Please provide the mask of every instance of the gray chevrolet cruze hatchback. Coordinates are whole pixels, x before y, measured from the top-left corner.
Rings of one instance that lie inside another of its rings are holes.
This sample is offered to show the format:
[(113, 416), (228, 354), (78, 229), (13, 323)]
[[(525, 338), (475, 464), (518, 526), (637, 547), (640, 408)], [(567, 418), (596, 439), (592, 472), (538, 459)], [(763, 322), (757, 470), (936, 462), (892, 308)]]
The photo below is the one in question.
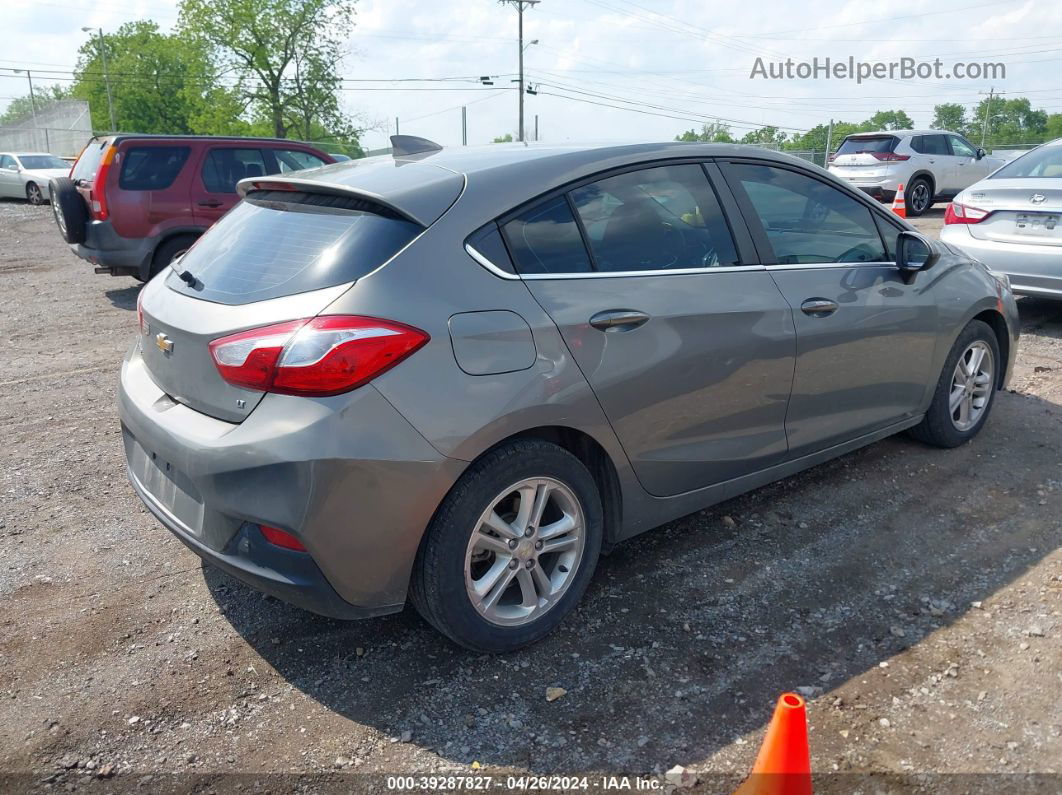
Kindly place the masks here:
[(399, 611), (409, 596), (426, 620), (459, 644), (488, 653), (515, 649), (550, 633), (580, 601), (602, 550), (635, 534), (901, 431), (941, 447), (959, 446), (980, 431), (1016, 357), (1019, 319), (1008, 281), (947, 244), (933, 242), (827, 172), (789, 156), (749, 147), (676, 143), (597, 147), (539, 145), (446, 150), (422, 139), (395, 136), (395, 154), (239, 183), (243, 199), (179, 261), (144, 287), (138, 309), (139, 335), (121, 370), (120, 409), (130, 480), (154, 515), (199, 556), (255, 587), (325, 616), (359, 618)]

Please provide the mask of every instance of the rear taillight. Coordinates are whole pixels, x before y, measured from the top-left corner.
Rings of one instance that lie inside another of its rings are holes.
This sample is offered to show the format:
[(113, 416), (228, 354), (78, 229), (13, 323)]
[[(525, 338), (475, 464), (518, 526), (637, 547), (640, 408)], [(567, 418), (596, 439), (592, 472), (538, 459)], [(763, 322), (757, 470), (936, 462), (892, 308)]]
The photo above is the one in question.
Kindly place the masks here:
[(910, 155), (903, 155), (890, 152), (870, 152), (871, 155), (880, 161), (887, 162), (893, 162), (906, 161), (910, 159)]
[(952, 202), (947, 205), (943, 223), (946, 225), (955, 224), (976, 224), (980, 222), (990, 215), (990, 211), (977, 208), (955, 202)]
[(263, 525), (258, 525), (262, 535), (268, 542), (276, 546), (291, 550), (305, 552), (306, 550), (302, 543), (293, 535), (287, 532), (274, 527)]
[(91, 212), (94, 220), (108, 220), (108, 209), (105, 188), (107, 177), (112, 163), (115, 158), (117, 150), (115, 146), (108, 146), (103, 155), (97, 169), (91, 188)]
[(229, 384), (253, 390), (304, 396), (328, 396), (350, 391), (368, 382), (397, 364), (423, 346), (431, 338), (425, 332), (403, 324), (361, 316), (322, 316), (309, 320), (298, 320), (250, 330), (211, 341), (209, 348), (219, 373)]

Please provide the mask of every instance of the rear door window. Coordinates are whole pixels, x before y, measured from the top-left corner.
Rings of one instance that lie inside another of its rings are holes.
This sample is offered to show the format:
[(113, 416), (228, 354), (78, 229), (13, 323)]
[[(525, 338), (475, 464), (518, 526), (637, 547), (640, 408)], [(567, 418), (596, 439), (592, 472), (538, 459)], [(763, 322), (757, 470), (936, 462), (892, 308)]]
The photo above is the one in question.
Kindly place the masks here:
[(592, 271), (592, 267), (577, 224), (566, 197), (562, 194), (521, 213), (504, 225), (504, 234), (519, 273), (524, 274), (559, 273), (580, 273)]
[(628, 172), (577, 188), (571, 192), (571, 198), (583, 226), (596, 270), (606, 272), (661, 270), (727, 266), (738, 263), (735, 246), (715, 195), (702, 168), (695, 164), (681, 164)]
[(951, 150), (948, 144), (946, 136), (934, 134), (935, 135), (926, 135), (922, 136), (922, 146), (921, 153), (929, 155), (951, 155)]
[(149, 190), (161, 190), (170, 187), (180, 172), (190, 153), (190, 148), (183, 146), (146, 146), (142, 147), (131, 147), (123, 153), (119, 181), (119, 187), (124, 190), (138, 191)]
[(171, 271), (166, 284), (178, 292), (218, 303), (240, 305), (356, 281), (384, 263), (422, 232), (422, 227), (379, 205), (353, 197), (282, 191), (253, 191), (199, 239), (180, 261), (180, 269), (194, 274), (198, 283), (191, 287)]
[(260, 177), (272, 172), (268, 169), (261, 149), (255, 148), (212, 148), (205, 159), (201, 171), (203, 185), (208, 192), (217, 193), (236, 193), (236, 185), (242, 179), (252, 177)]
[(834, 187), (812, 177), (785, 168), (747, 163), (730, 164), (730, 171), (743, 189), (773, 250), (775, 264), (794, 264), (881, 262), (889, 260), (870, 208)]

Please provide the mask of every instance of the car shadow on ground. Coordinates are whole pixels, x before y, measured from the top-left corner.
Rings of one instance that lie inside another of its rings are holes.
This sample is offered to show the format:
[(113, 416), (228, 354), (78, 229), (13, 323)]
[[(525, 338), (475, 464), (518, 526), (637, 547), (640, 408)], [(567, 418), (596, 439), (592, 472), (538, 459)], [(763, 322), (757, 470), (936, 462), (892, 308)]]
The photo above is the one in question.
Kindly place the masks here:
[(139, 293), (143, 285), (138, 283), (126, 287), (109, 289), (105, 291), (105, 295), (113, 306), (121, 309), (130, 310), (135, 310)]
[[(347, 719), (419, 745), (455, 762), (517, 766), (534, 772), (633, 771), (695, 763), (766, 723), (779, 693), (800, 687), (828, 690), (878, 670), (880, 663), (925, 639), (1025, 572), (1059, 544), (1057, 490), (1044, 507), (1035, 493), (1044, 472), (1057, 473), (1062, 431), (1062, 408), (1036, 398), (1002, 393), (984, 432), (971, 444), (945, 452), (897, 436), (623, 543), (601, 563), (582, 605), (555, 635), (528, 649), (496, 657), (465, 652), (435, 633), (411, 613), (351, 624), (320, 618), (263, 597), (211, 567), (203, 567), (207, 585), (224, 615), (253, 648), (291, 684)], [(547, 686), (562, 686), (568, 693), (551, 704), (544, 698)], [(811, 710), (829, 708), (826, 700), (813, 703)]]
[(1028, 296), (1020, 299), (1018, 304), (1022, 323), (1022, 333), (1048, 337), (1062, 339), (1062, 301)]

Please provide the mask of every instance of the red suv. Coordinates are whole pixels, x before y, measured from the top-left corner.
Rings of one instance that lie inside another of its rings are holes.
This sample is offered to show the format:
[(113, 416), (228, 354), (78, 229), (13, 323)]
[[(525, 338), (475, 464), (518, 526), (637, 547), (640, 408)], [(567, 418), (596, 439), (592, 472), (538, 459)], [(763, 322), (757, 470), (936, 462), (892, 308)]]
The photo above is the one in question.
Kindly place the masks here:
[(333, 157), (310, 146), (292, 140), (119, 134), (93, 138), (83, 151), (68, 176), (51, 180), (52, 207), (61, 234), (76, 254), (96, 265), (96, 273), (127, 274), (145, 281), (186, 251), (196, 239), (238, 201), (236, 185), (241, 179), (312, 168), (335, 162)]

